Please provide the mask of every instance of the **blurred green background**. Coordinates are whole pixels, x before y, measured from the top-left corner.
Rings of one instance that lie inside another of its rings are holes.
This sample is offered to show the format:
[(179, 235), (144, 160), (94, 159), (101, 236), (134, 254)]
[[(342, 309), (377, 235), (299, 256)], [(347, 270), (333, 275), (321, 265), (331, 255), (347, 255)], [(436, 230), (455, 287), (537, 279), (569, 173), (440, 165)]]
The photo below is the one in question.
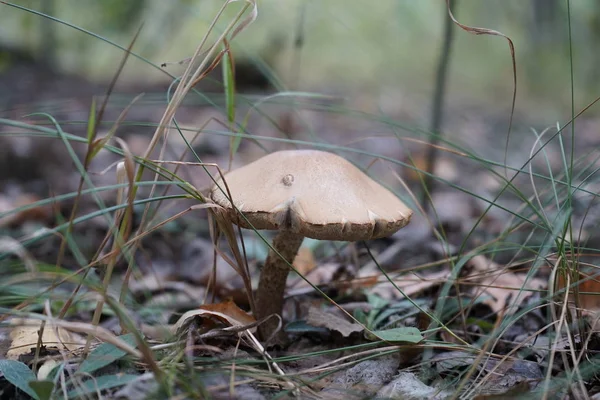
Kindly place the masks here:
[[(409, 110), (427, 107), (434, 87), (436, 66), (442, 40), (446, 9), (445, 0), (258, 0), (258, 19), (233, 41), (237, 60), (245, 59), (271, 69), (284, 88), (340, 94), (362, 93)], [(566, 2), (557, 0), (458, 0), (455, 9), (456, 17), (464, 24), (498, 30), (511, 38), (515, 43), (518, 74), (517, 110), (562, 121), (570, 115), (569, 41)], [(28, 0), (15, 3), (78, 26), (125, 47), (143, 22), (143, 29), (133, 51), (156, 64), (181, 60), (191, 55), (223, 1), (217, 0), (103, 0)], [(78, 75), (90, 80), (104, 82), (112, 76), (123, 52), (98, 39), (37, 15), (0, 4), (0, 45), (5, 49), (24, 51), (47, 65), (65, 73)], [(506, 40), (500, 37), (471, 35), (455, 26), (456, 32), (449, 73), (448, 101), (467, 105), (488, 106), (502, 114), (509, 110), (513, 87), (511, 58)], [(581, 108), (596, 96), (600, 35), (600, 3), (596, 0), (576, 0), (571, 2), (571, 15), (576, 108)], [(121, 82), (145, 85), (166, 80), (166, 76), (138, 60), (130, 59)], [(218, 29), (222, 29), (242, 6), (243, 1), (230, 4), (225, 16), (218, 21)], [(10, 65), (10, 58), (4, 53), (0, 60), (0, 73)], [(293, 45), (300, 34), (304, 44), (298, 49)], [(177, 76), (180, 66), (169, 66), (169, 71)]]

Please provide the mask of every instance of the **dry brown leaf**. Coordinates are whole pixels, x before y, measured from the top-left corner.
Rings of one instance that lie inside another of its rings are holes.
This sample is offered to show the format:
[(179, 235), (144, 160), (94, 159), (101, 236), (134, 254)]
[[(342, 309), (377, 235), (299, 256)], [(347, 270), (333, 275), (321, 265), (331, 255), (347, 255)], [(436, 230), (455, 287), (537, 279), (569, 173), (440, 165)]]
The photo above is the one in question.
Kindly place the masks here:
[(225, 324), (234, 327), (244, 326), (252, 324), (256, 322), (255, 318), (239, 308), (233, 301), (229, 300), (222, 303), (210, 304), (201, 306), (196, 310), (191, 310), (183, 314), (173, 327), (173, 332), (177, 332), (189, 319), (194, 317), (209, 318), (214, 318)]
[(334, 281), (330, 286), (334, 287), (341, 291), (347, 291), (351, 292), (353, 291), (362, 289), (369, 290), (373, 287), (378, 283), (378, 276), (371, 276), (369, 277), (365, 277), (353, 279), (345, 279), (347, 280), (339, 279)]
[[(0, 198), (0, 213), (9, 212), (14, 209), (13, 204), (7, 196), (2, 195)], [(8, 225), (12, 224), (15, 219), (15, 214), (10, 214), (0, 218), (0, 227), (8, 226)]]
[[(354, 277), (354, 276), (347, 266), (339, 263), (325, 263), (313, 269), (303, 276), (314, 285), (318, 285), (329, 284), (335, 281), (336, 285), (343, 281), (347, 281), (350, 282)], [(303, 293), (306, 291), (313, 291), (312, 286), (308, 284), (305, 280), (298, 276), (288, 287), (288, 295)]]
[[(528, 295), (527, 290), (536, 290), (544, 288), (547, 284), (543, 279), (528, 277), (524, 274), (519, 274), (511, 271), (488, 259), (482, 255), (477, 255), (470, 260), (469, 264), (473, 269), (472, 273), (466, 279), (471, 284), (473, 284), (474, 292), (479, 296), (491, 296), (482, 303), (489, 306), (494, 312), (499, 313), (507, 307), (509, 298), (512, 312), (516, 311), (517, 308)], [(525, 292), (519, 294), (519, 291)]]
[(315, 327), (322, 327), (330, 330), (339, 332), (343, 337), (348, 337), (354, 333), (358, 333), (363, 331), (364, 327), (359, 324), (353, 322), (349, 322), (343, 318), (331, 313), (322, 310), (316, 307), (311, 307), (308, 312), (307, 323), (308, 324)]
[[(386, 281), (373, 287), (370, 292), (388, 300), (393, 300), (403, 298), (402, 292), (408, 297), (410, 297), (422, 293), (431, 288), (444, 283), (450, 275), (450, 272), (446, 270), (435, 272), (430, 272), (422, 276), (416, 274), (406, 275), (403, 276), (394, 280), (394, 285), (388, 281)], [(396, 287), (402, 290), (401, 293)]]
[[(579, 283), (577, 284), (579, 293), (576, 294), (574, 288), (569, 288), (569, 300), (573, 302), (581, 309), (595, 313), (600, 312), (600, 296), (596, 294), (600, 292), (600, 281), (596, 274), (598, 273), (589, 273), (579, 272)], [(561, 273), (557, 273), (556, 282), (556, 291), (564, 289), (567, 285), (565, 282), (565, 276)], [(576, 296), (578, 296), (578, 301), (574, 301)], [(571, 282), (572, 286), (575, 282)], [(593, 293), (591, 294), (583, 294), (585, 293)]]
[(163, 289), (168, 278), (152, 273), (143, 275), (141, 278), (131, 278), (129, 284), (129, 289), (132, 294), (136, 295), (141, 293), (158, 291)]
[[(10, 333), (11, 345), (6, 355), (6, 358), (16, 360), (21, 355), (30, 354), (37, 345), (42, 322), (41, 320), (16, 318), (11, 321), (12, 328)], [(83, 338), (60, 327), (54, 326), (46, 322), (42, 337), (42, 345), (49, 349), (74, 351), (83, 347), (86, 341)]]
[[(46, 221), (51, 217), (52, 213), (51, 207), (47, 205), (45, 206), (36, 206), (18, 212), (12, 213), (0, 218), (0, 227), (4, 227), (14, 225), (18, 225), (28, 221)], [(0, 196), (0, 213), (10, 212), (18, 208), (32, 204), (40, 200), (41, 199), (31, 194), (21, 194), (14, 199), (3, 195)]]

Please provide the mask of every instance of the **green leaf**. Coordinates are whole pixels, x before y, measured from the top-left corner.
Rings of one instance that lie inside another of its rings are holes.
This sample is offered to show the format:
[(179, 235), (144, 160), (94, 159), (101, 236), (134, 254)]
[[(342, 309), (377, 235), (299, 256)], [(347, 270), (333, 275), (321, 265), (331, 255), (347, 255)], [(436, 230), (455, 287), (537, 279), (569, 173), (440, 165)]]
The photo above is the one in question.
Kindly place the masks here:
[(367, 299), (368, 303), (372, 306), (373, 309), (379, 310), (383, 308), (389, 304), (389, 301), (377, 295), (369, 293), (367, 293)]
[(50, 380), (42, 380), (38, 381), (29, 381), (29, 386), (37, 393), (39, 400), (48, 400), (50, 399), (55, 386), (54, 382)]
[(0, 371), (6, 380), (19, 389), (35, 399), (41, 400), (33, 389), (29, 385), (30, 382), (36, 380), (34, 373), (30, 370), (28, 366), (21, 362), (13, 360), (0, 360)]
[(93, 138), (96, 126), (96, 98), (92, 96), (92, 101), (89, 114), (87, 129), (87, 137), (88, 143), (92, 143), (91, 142)]
[(140, 377), (139, 375), (129, 374), (118, 374), (116, 375), (107, 375), (96, 378), (88, 379), (78, 384), (77, 388), (71, 390), (66, 394), (70, 398), (78, 398), (88, 394), (94, 393), (124, 385)]
[[(231, 130), (232, 132), (235, 120), (235, 84), (234, 61), (231, 52), (231, 50), (226, 42), (227, 48), (222, 59), (222, 69), (225, 98), (227, 118)], [(230, 158), (233, 158), (237, 151), (241, 142), (241, 136), (235, 135), (230, 138)]]
[(224, 88), (226, 105), (227, 114), (227, 118), (229, 123), (233, 123), (235, 120), (235, 84), (233, 58), (231, 55), (231, 51), (229, 48), (224, 54), (222, 62), (222, 68)]
[(413, 304), (425, 308), (428, 300), (424, 299), (416, 299), (411, 302), (407, 300), (403, 300), (399, 302), (392, 304), (388, 308), (377, 314), (377, 316), (373, 322), (372, 328), (376, 329), (385, 330), (386, 326), (382, 326), (383, 322), (392, 316), (396, 316), (395, 320), (402, 320), (419, 313), (420, 309)]
[(474, 299), (467, 297), (458, 298), (454, 297), (449, 297), (445, 298), (442, 310), (440, 320), (447, 320), (453, 317), (462, 310), (465, 304), (469, 304), (471, 306), (475, 305), (480, 304), (490, 299), (490, 295), (481, 295)]
[[(87, 359), (83, 362), (78, 370), (79, 373), (86, 373), (88, 374), (108, 365), (126, 355), (126, 352), (109, 343), (103, 343), (91, 352)], [(135, 348), (136, 344), (134, 333), (130, 333), (119, 337), (119, 338)]]
[(424, 339), (420, 332), (417, 328), (411, 327), (401, 327), (399, 328), (390, 329), (388, 330), (372, 331), (372, 334), (379, 339), (389, 342), (398, 342), (419, 343)]
[(326, 334), (330, 331), (328, 329), (321, 327), (316, 327), (309, 325), (303, 320), (297, 320), (299, 321), (294, 321), (287, 324), (284, 330), (289, 333), (299, 334), (310, 333), (315, 333)]
[(389, 304), (389, 302), (381, 297), (373, 294), (367, 294), (367, 299), (368, 303), (372, 306), (372, 310), (368, 313), (366, 322), (366, 326), (371, 328), (375, 328), (374, 321), (381, 310)]
[(367, 326), (368, 328), (367, 321), (367, 315), (362, 309), (358, 308), (354, 311), (353, 315), (356, 320), (362, 324)]

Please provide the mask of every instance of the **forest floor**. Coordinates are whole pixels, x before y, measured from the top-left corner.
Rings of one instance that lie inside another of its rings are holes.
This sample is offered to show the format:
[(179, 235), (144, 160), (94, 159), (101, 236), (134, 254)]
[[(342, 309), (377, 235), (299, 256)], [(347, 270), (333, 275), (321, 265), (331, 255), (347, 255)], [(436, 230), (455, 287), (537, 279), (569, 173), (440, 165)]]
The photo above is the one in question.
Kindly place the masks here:
[[(106, 88), (75, 77), (59, 75), (25, 59), (0, 76), (0, 353), (0, 398), (48, 398), (44, 394), (73, 398), (98, 394), (105, 398), (137, 399), (150, 397), (197, 398), (385, 398), (421, 399), (514, 397), (522, 395), (576, 398), (600, 393), (595, 359), (600, 343), (594, 322), (596, 307), (594, 269), (598, 247), (595, 169), (597, 162), (597, 120), (578, 119), (572, 187), (580, 188), (568, 194), (565, 160), (570, 153), (568, 129), (527, 162), (538, 147), (533, 129), (545, 141), (556, 133), (555, 121), (529, 121), (525, 113), (516, 113), (505, 159), (509, 111), (454, 104), (447, 106), (442, 145), (428, 214), (422, 214), (422, 174), (426, 151), (427, 107), (411, 106), (401, 94), (382, 105), (367, 96), (278, 99), (254, 108), (265, 88), (254, 88), (237, 98), (236, 119), (253, 138), (243, 140), (233, 159), (221, 93), (191, 97), (176, 112), (182, 134), (173, 129), (162, 151), (154, 151), (147, 159), (195, 162), (183, 136), (204, 163), (216, 163), (223, 169), (236, 168), (274, 150), (309, 147), (337, 151), (399, 194), (415, 212), (411, 224), (390, 237), (363, 244), (306, 240), (293, 266), (299, 271), (289, 277), (283, 319), (290, 342), (284, 347), (258, 343), (243, 276), (216, 253), (207, 210), (189, 208), (199, 203), (191, 198), (164, 199), (151, 221), (156, 228), (143, 231), (134, 253), (109, 258), (113, 245), (110, 207), (118, 205), (115, 166), (124, 156), (102, 150), (86, 167), (85, 195), (77, 196), (82, 176), (62, 138), (31, 134), (38, 127), (61, 130), (81, 138), (86, 136), (92, 97), (96, 95), (98, 108)], [(123, 142), (111, 142), (136, 156), (144, 155), (165, 107), (167, 87), (141, 88), (118, 85), (106, 108), (98, 133), (102, 138), (139, 93), (147, 93), (132, 105), (115, 133)], [(252, 230), (241, 232), (253, 288), (268, 247)], [(205, 195), (213, 181), (198, 165), (164, 165)], [(114, 268), (106, 293), (122, 306), (108, 302), (99, 317), (100, 332), (92, 325), (108, 263)], [(134, 233), (146, 216), (143, 202), (132, 208)], [(51, 382), (50, 388), (28, 383), (15, 369), (25, 363), (32, 381)], [(73, 152), (83, 161), (88, 145), (70, 138)], [(156, 186), (162, 196), (182, 194), (181, 188)], [(155, 194), (150, 185), (138, 187), (138, 201)], [(564, 303), (565, 287), (580, 294)], [(570, 237), (564, 237), (562, 227), (570, 220)], [(155, 174), (147, 171), (142, 180), (152, 183)], [(223, 239), (218, 246), (232, 258)]]

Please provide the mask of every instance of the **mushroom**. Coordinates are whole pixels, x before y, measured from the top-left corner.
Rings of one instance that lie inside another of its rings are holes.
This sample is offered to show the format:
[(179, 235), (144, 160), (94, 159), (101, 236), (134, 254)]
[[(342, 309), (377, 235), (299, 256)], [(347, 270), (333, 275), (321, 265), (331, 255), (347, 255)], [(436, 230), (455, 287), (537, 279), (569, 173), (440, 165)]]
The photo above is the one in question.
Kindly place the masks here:
[[(260, 319), (275, 314), (281, 315), (289, 266), (293, 261), (305, 237), (323, 240), (348, 241), (368, 240), (389, 236), (410, 222), (412, 211), (391, 192), (373, 180), (348, 161), (332, 153), (313, 150), (291, 150), (271, 153), (245, 166), (225, 174), (225, 179), (229, 188), (234, 207), (226, 193), (224, 183), (219, 180), (211, 190), (210, 196), (214, 202), (226, 209), (232, 220), (244, 228), (254, 228), (258, 230), (279, 230), (272, 243), (274, 251), (270, 250), (260, 275), (256, 303), (256, 318)], [(277, 319), (269, 319), (258, 328), (262, 339), (268, 338), (278, 326)], [(236, 218), (237, 208), (245, 218)]]

